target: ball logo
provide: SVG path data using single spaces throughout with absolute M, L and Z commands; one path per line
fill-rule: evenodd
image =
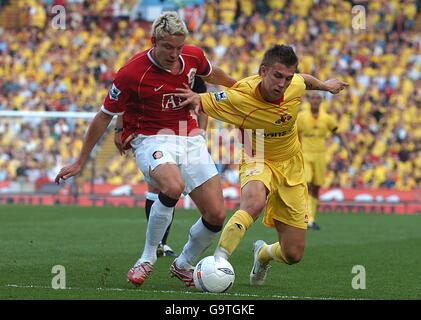
M 163 152 L 161 151 L 155 151 L 152 156 L 154 156 L 152 157 L 156 160 L 159 159 L 163 157 Z
M 230 275 L 234 275 L 233 271 L 228 268 L 218 268 L 216 269 L 226 274 Z
M 305 214 L 304 218 L 304 222 L 307 223 L 308 223 L 309 218 L 307 214 Z

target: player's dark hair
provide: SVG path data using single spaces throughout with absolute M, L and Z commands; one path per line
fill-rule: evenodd
M 273 65 L 277 62 L 283 64 L 288 67 L 295 66 L 298 64 L 298 58 L 295 53 L 291 46 L 283 45 L 276 45 L 266 51 L 262 60 L 261 65 L 269 66 Z

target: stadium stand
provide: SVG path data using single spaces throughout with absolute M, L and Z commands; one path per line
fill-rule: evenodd
M 354 1 L 269 0 L 265 1 L 213 1 L 204 2 L 203 7 L 188 8 L 185 15 L 192 33 L 188 42 L 204 47 L 211 60 L 237 79 L 256 73 L 264 51 L 276 42 L 294 45 L 300 60 L 299 70 L 326 79 L 337 76 L 350 83 L 351 90 L 336 97 L 327 96 L 322 106 L 338 119 L 340 132 L 346 137 L 349 150 L 345 151 L 339 138 L 331 137 L 328 141 L 328 173 L 325 187 L 360 188 L 394 188 L 400 190 L 421 189 L 421 64 L 421 1 L 408 0 Z M 133 54 L 149 46 L 149 24 L 137 16 L 138 1 L 2 1 L 0 16 L 0 111 L 12 110 L 96 112 L 107 93 L 116 70 Z M 19 119 L 1 118 L 0 123 L 0 181 L 18 181 L 39 187 L 51 180 L 64 161 L 69 162 L 80 148 L 87 121 L 80 119 Z M 114 147 L 112 133 L 104 139 L 97 158 L 94 181 L 115 185 L 139 183 L 143 178 L 130 157 L 120 157 Z M 52 6 L 58 4 L 65 5 L 67 15 L 66 30 L 57 30 L 51 26 Z M 352 6 L 356 4 L 363 5 L 369 18 L 365 30 L 352 29 Z M 223 166 L 225 181 L 228 185 L 233 175 L 234 166 Z M 230 126 L 210 120 L 209 129 L 220 130 Z M 86 170 L 81 179 L 88 181 L 91 173 Z M 220 89 L 209 86 L 210 91 Z M 309 107 L 306 101 L 302 108 Z

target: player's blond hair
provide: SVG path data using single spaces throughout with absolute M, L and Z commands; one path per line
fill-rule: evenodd
M 180 35 L 187 36 L 188 30 L 185 24 L 179 16 L 177 12 L 173 11 L 168 11 L 163 13 L 157 18 L 156 18 L 152 25 L 152 36 L 157 40 L 161 39 L 167 35 Z

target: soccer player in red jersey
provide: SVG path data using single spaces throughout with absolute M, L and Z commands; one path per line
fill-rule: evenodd
M 194 286 L 193 279 L 193 265 L 222 228 L 225 217 L 224 204 L 220 179 L 205 142 L 189 109 L 180 107 L 181 99 L 177 97 L 177 88 L 183 88 L 185 83 L 191 86 L 195 75 L 201 76 L 208 82 L 230 87 L 236 82 L 220 69 L 211 65 L 200 48 L 184 44 L 188 30 L 176 12 L 165 12 L 155 20 L 152 26 L 152 41 L 153 47 L 132 57 L 118 72 L 101 108 L 89 126 L 80 155 L 74 163 L 61 169 L 55 179 L 57 183 L 79 173 L 93 148 L 108 126 L 114 116 L 124 115 L 124 126 L 133 138 L 130 143 L 135 152 L 136 163 L 142 172 L 147 182 L 158 188 L 160 192 L 152 207 L 147 228 L 145 246 L 142 255 L 128 273 L 128 280 L 137 285 L 141 285 L 150 274 L 157 259 L 156 250 L 172 218 L 172 213 L 177 202 L 182 193 L 190 195 L 203 216 L 190 228 L 188 240 L 180 256 L 175 259 L 170 268 L 171 273 L 190 287 Z
M 124 128 L 123 117 L 119 115 L 115 128 L 114 143 L 121 156 L 125 154 L 127 150 L 132 149 L 130 142 L 132 132 L 131 132 Z M 173 209 L 172 219 L 157 249 L 157 256 L 177 256 L 171 247 L 167 243 L 167 241 L 174 216 L 174 211 Z M 159 191 L 160 190 L 149 184 L 148 185 L 148 191 L 146 192 L 145 211 L 147 220 L 149 220 L 150 213 L 152 205 L 158 199 Z M 195 76 L 192 92 L 203 93 L 207 91 L 206 85 L 203 79 L 199 76 Z M 207 128 L 208 116 L 203 113 L 197 116 L 198 126 L 205 133 Z

